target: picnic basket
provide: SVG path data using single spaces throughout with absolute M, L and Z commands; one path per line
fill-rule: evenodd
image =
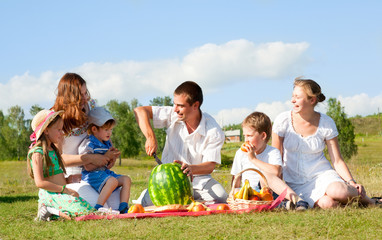
M 252 208 L 259 208 L 259 207 L 263 208 L 268 206 L 270 207 L 273 201 L 274 200 L 271 201 L 247 200 L 235 198 L 234 191 L 235 193 L 235 186 L 237 181 L 242 174 L 243 173 L 247 171 L 254 171 L 259 174 L 264 181 L 264 186 L 262 187 L 268 187 L 268 183 L 266 178 L 263 173 L 262 173 L 258 170 L 253 168 L 249 168 L 240 172 L 236 175 L 235 176 L 233 181 L 232 182 L 232 188 L 230 192 L 228 197 L 227 202 L 231 210 L 236 210 Z

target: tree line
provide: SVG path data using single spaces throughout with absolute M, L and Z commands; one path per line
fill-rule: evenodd
M 121 151 L 121 157 L 135 157 L 144 152 L 145 138 L 141 132 L 135 119 L 134 108 L 141 106 L 136 98 L 128 102 L 124 101 L 110 100 L 104 107 L 109 110 L 112 115 L 116 120 L 117 124 L 113 130 L 112 141 L 115 146 Z M 32 132 L 30 124 L 32 119 L 25 119 L 24 110 L 19 106 L 14 106 L 8 109 L 8 115 L 4 115 L 3 111 L 0 109 L 0 160 L 25 160 L 29 148 L 30 142 L 29 137 Z M 355 143 L 354 127 L 344 111 L 339 101 L 331 97 L 328 101 L 328 108 L 326 114 L 332 118 L 336 123 L 339 134 L 338 138 L 341 151 L 344 159 L 348 159 L 357 154 L 357 146 Z M 151 100 L 149 105 L 154 106 L 172 106 L 172 99 L 168 96 L 163 97 L 157 97 Z M 165 129 L 154 129 L 158 143 L 158 151 L 161 151 L 164 147 L 166 136 Z M 33 116 L 43 108 L 37 105 L 33 105 L 29 111 L 30 115 Z M 242 134 L 241 124 L 232 124 L 223 128 L 231 130 L 240 129 Z
M 116 100 L 110 100 L 104 107 L 109 110 L 112 115 L 115 119 L 117 123 L 113 130 L 113 134 L 111 140 L 115 146 L 121 151 L 121 157 L 134 157 L 144 152 L 145 138 L 141 132 L 135 119 L 134 108 L 141 106 L 136 98 L 128 102 L 124 101 L 120 102 Z M 31 123 L 32 119 L 26 119 L 24 110 L 19 106 L 16 105 L 9 108 L 6 116 L 2 110 L 0 110 L 0 160 L 25 160 L 31 143 L 29 137 L 32 132 Z M 172 106 L 172 99 L 168 96 L 163 97 L 157 97 L 151 100 L 149 105 L 154 106 Z M 157 137 L 159 151 L 164 148 L 166 134 L 164 129 L 155 129 L 154 131 Z M 38 105 L 33 105 L 29 111 L 30 115 L 33 116 L 37 114 L 43 108 Z

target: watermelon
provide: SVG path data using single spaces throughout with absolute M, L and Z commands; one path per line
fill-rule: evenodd
M 152 171 L 149 178 L 148 190 L 150 197 L 152 201 L 155 206 L 161 206 L 173 204 L 177 204 L 186 205 L 191 202 L 192 192 L 192 188 L 191 183 L 187 175 L 183 173 L 181 169 L 181 165 L 177 163 L 167 163 L 156 166 Z

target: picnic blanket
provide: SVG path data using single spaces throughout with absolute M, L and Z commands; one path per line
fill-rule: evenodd
M 219 214 L 223 213 L 227 214 L 234 213 L 246 213 L 255 212 L 270 211 L 277 207 L 284 199 L 286 195 L 287 191 L 286 188 L 280 196 L 274 200 L 271 205 L 260 205 L 253 207 L 244 209 L 234 210 L 215 210 L 219 204 L 213 204 L 207 205 L 210 210 L 209 211 L 189 212 L 184 211 L 168 212 L 159 212 L 137 213 L 115 214 L 110 214 L 102 215 L 92 214 L 76 217 L 75 220 L 78 221 L 92 220 L 107 219 L 109 220 L 114 219 L 127 219 L 131 218 L 135 219 L 144 218 L 157 218 L 161 217 L 182 216 L 204 216 L 214 214 Z

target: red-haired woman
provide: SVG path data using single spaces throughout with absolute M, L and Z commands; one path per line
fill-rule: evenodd
M 66 167 L 66 174 L 68 187 L 78 192 L 80 196 L 89 202 L 94 207 L 99 195 L 90 185 L 81 180 L 81 166 L 90 162 L 99 166 L 104 166 L 108 164 L 109 168 L 113 166 L 117 157 L 120 155 L 119 151 L 113 148 L 108 151 L 105 155 L 97 154 L 78 154 L 78 147 L 87 135 L 88 122 L 87 121 L 87 116 L 90 110 L 95 107 L 95 101 L 91 99 L 87 88 L 86 81 L 79 75 L 75 73 L 66 73 L 60 80 L 57 88 L 56 99 L 52 110 L 57 111 L 64 110 L 62 117 L 64 124 L 63 129 L 65 134 L 65 138 L 62 146 L 59 147 L 62 149 L 62 158 Z M 111 195 L 106 204 L 113 209 L 118 209 L 120 190 L 117 190 Z

